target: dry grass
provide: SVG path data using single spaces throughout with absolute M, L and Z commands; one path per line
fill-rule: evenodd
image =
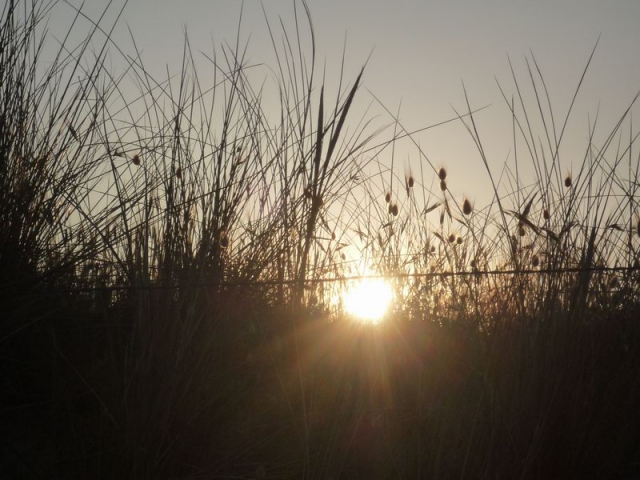
M 189 42 L 179 74 L 163 82 L 151 77 L 134 45 L 122 74 L 106 68 L 104 59 L 114 47 L 106 25 L 98 25 L 79 50 L 62 44 L 54 63 L 42 63 L 39 30 L 47 8 L 21 11 L 15 1 L 3 8 L 0 26 L 0 313 L 2 476 L 30 478 L 616 478 L 638 472 L 640 380 L 638 162 L 629 107 L 600 146 L 592 129 L 582 163 L 565 172 L 562 139 L 572 111 L 558 121 L 553 113 L 541 72 L 532 57 L 526 85 L 513 73 L 516 103 L 500 84 L 513 125 L 514 155 L 498 177 L 489 167 L 470 101 L 452 118 L 466 128 L 488 173 L 494 199 L 487 205 L 451 195 L 456 179 L 432 161 L 393 114 L 387 129 L 353 117 L 364 70 L 350 83 L 339 79 L 337 98 L 327 101 L 323 81 L 295 35 L 268 26 L 279 61 L 275 83 L 281 109 L 277 116 L 263 110 L 264 95 L 240 44 L 207 56 L 209 86 L 198 73 Z M 334 292 L 362 270 L 361 257 L 369 270 L 392 280 L 396 301 L 385 322 L 376 327 L 348 321 Z M 413 146 L 421 171 L 395 175 L 394 147 L 402 142 Z M 313 30 L 305 3 L 294 28 Z M 534 179 L 524 182 L 518 173 L 527 164 Z M 87 48 L 102 39 L 96 55 Z M 522 99 L 527 87 L 534 103 Z

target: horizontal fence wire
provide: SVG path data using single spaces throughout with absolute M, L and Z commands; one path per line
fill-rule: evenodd
M 308 278 L 302 281 L 294 279 L 288 280 L 250 280 L 228 281 L 207 281 L 137 285 L 121 285 L 86 287 L 77 287 L 46 289 L 36 293 L 53 294 L 133 291 L 158 290 L 174 290 L 213 287 L 247 287 L 280 286 L 312 285 L 343 282 L 351 282 L 369 279 L 405 279 L 467 277 L 531 275 L 540 275 L 582 273 L 628 273 L 640 271 L 640 266 L 625 267 L 556 268 L 538 269 L 509 269 L 460 271 L 402 273 L 363 275 L 354 275 L 324 278 Z

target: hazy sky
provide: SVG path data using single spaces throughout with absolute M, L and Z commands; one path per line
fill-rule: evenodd
M 338 69 L 345 40 L 348 64 L 347 79 L 353 80 L 359 68 L 372 53 L 364 78 L 364 87 L 372 91 L 390 110 L 397 111 L 401 101 L 400 117 L 407 127 L 415 129 L 438 122 L 453 115 L 452 106 L 464 111 L 463 80 L 474 106 L 492 105 L 477 117 L 493 164 L 498 168 L 511 151 L 510 116 L 496 85 L 496 78 L 505 85 L 509 95 L 515 92 L 510 76 L 507 55 L 511 58 L 519 78 L 527 84 L 526 55 L 535 54 L 547 83 L 556 114 L 560 117 L 565 112 L 589 55 L 599 36 L 600 41 L 573 120 L 576 138 L 581 141 L 587 138 L 588 114 L 593 119 L 598 108 L 603 137 L 640 88 L 640 63 L 637 56 L 640 43 L 640 2 L 636 0 L 525 0 L 478 1 L 472 0 L 397 0 L 391 1 L 309 0 L 318 48 L 318 59 L 321 65 L 326 61 L 330 74 Z M 163 77 L 166 64 L 174 72 L 179 71 L 185 27 L 194 49 L 209 52 L 224 40 L 235 41 L 240 10 L 244 6 L 241 36 L 249 42 L 249 58 L 252 63 L 273 62 L 273 53 L 267 34 L 262 6 L 275 26 L 280 15 L 286 26 L 292 27 L 293 0 L 183 0 L 130 0 L 115 35 L 125 47 L 130 46 L 125 27 L 130 26 L 151 72 Z M 481 162 L 464 130 L 458 125 L 432 131 L 419 137 L 422 146 L 435 163 L 449 166 L 451 174 L 460 176 L 459 192 L 471 190 L 481 171 Z M 73 9 L 61 2 L 50 23 L 51 31 L 61 28 Z M 94 19 L 107 3 L 103 0 L 86 0 L 84 10 Z M 371 99 L 363 90 L 364 105 Z M 115 0 L 113 12 L 123 3 Z M 575 163 L 580 162 L 581 151 L 576 153 Z M 416 155 L 408 150 L 403 157 Z

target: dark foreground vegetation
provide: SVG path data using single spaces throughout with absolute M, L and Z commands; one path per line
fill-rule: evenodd
M 412 139 L 396 120 L 386 130 L 352 118 L 364 75 L 330 86 L 339 92 L 329 100 L 304 40 L 269 26 L 278 60 L 268 72 L 281 111 L 265 113 L 261 75 L 253 78 L 241 43 L 207 56 L 207 75 L 198 74 L 188 42 L 179 74 L 162 81 L 152 78 L 138 53 L 126 53 L 109 38 L 110 25 L 97 24 L 77 45 L 70 38 L 51 54 L 43 40 L 43 17 L 56 4 L 8 1 L 2 8 L 0 38 L 0 478 L 422 478 L 463 479 L 631 478 L 640 471 L 640 240 L 638 160 L 630 106 L 602 143 L 585 145 L 582 163 L 569 174 L 562 163 L 562 138 L 571 113 L 555 118 L 535 58 L 523 83 L 514 76 L 515 100 L 503 89 L 518 154 L 499 176 L 491 171 L 476 128 L 477 116 L 470 105 L 457 118 L 475 142 L 495 197 L 485 208 L 450 194 L 447 173 L 413 145 L 422 170 L 399 179 L 394 173 L 392 146 Z M 370 272 L 388 277 L 395 290 L 395 304 L 381 325 L 369 325 L 349 320 L 335 294 L 347 276 L 357 275 L 361 256 Z M 298 32 L 309 24 L 305 4 L 297 4 Z M 518 165 L 532 169 L 527 183 L 517 176 Z M 121 72 L 111 65 L 120 54 Z

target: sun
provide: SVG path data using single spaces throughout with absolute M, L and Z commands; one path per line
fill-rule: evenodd
M 365 278 L 353 284 L 347 288 L 343 295 L 344 304 L 347 312 L 361 320 L 373 323 L 378 323 L 383 317 L 390 305 L 392 298 L 392 291 L 390 286 L 381 278 L 375 278 L 371 279 Z

